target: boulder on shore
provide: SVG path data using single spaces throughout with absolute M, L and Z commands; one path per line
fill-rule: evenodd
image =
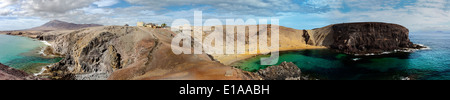
M 255 74 L 249 76 L 256 76 L 260 77 L 261 80 L 301 80 L 301 71 L 294 63 L 290 62 L 284 62 L 279 65 L 273 66 L 271 66 L 265 69 L 260 70 L 252 74 Z

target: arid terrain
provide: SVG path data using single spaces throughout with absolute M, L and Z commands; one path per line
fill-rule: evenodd
M 47 41 L 53 45 L 45 52 L 64 57 L 63 60 L 48 68 L 42 76 L 49 76 L 53 79 L 86 80 L 103 80 L 107 79 L 114 80 L 198 80 L 248 80 L 271 79 L 300 79 L 300 69 L 290 70 L 293 64 L 282 64 L 283 68 L 271 68 L 264 73 L 252 72 L 248 72 L 229 66 L 229 64 L 241 60 L 247 59 L 256 55 L 226 55 L 192 54 L 185 54 L 177 55 L 172 52 L 172 49 L 182 50 L 183 48 L 171 48 L 172 38 L 179 33 L 170 31 L 170 28 L 156 28 L 125 26 L 110 26 L 88 25 L 85 27 L 71 26 L 75 30 L 70 30 L 71 28 L 62 29 L 53 26 L 67 26 L 65 22 L 54 21 L 34 29 L 51 29 L 53 30 L 39 31 L 31 30 L 23 31 L 0 32 L 3 34 L 25 36 Z M 399 25 L 384 23 L 354 23 L 352 24 L 337 24 L 311 30 L 300 30 L 279 26 L 279 40 L 280 45 L 279 51 L 284 51 L 306 49 L 323 49 L 327 48 L 350 54 L 369 53 L 376 53 L 385 50 L 391 50 L 405 48 L 418 48 L 409 41 L 407 29 Z M 273 26 L 266 29 L 259 29 L 257 30 L 270 31 Z M 257 51 L 260 53 L 266 53 L 270 51 Z M 256 36 L 249 36 L 247 33 L 246 37 L 254 38 Z M 205 36 L 211 32 L 203 32 Z M 54 25 L 54 23 L 59 24 L 65 25 Z M 370 42 L 374 40 L 378 40 L 375 42 Z M 265 76 L 271 76 L 267 79 Z

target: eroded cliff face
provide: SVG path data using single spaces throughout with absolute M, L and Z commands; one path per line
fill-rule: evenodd
M 401 25 L 387 23 L 369 22 L 362 23 L 352 23 L 336 24 L 317 29 L 311 30 L 314 40 L 314 45 L 326 46 L 330 49 L 349 54 L 358 54 L 375 53 L 379 53 L 387 51 L 393 51 L 398 49 L 411 48 L 420 48 L 420 46 L 414 44 L 410 41 L 409 36 L 409 30 Z
M 235 62 L 247 59 L 256 56 L 257 54 L 250 54 L 251 50 L 248 50 L 250 45 L 249 39 L 251 38 L 254 39 L 258 39 L 258 34 L 263 34 L 263 33 L 267 34 L 268 40 L 267 38 L 268 43 L 270 43 L 272 38 L 271 39 L 271 34 L 273 29 L 277 29 L 279 33 L 279 46 L 278 51 L 289 51 L 307 49 L 326 49 L 326 47 L 313 45 L 315 41 L 313 35 L 315 34 L 308 32 L 310 30 L 299 30 L 282 26 L 272 25 L 267 25 L 267 27 L 263 27 L 256 25 L 257 30 L 255 31 L 257 34 L 250 35 L 248 26 L 244 26 L 248 28 L 245 29 L 246 35 L 246 40 L 242 42 L 244 42 L 246 46 L 246 53 L 244 54 L 229 54 L 225 55 L 219 54 L 213 54 L 212 56 L 217 60 L 226 65 L 231 65 Z M 260 54 L 266 54 L 272 52 L 269 50 L 261 51 L 261 49 L 255 50 Z M 230 37 L 236 37 L 232 34 L 227 34 L 223 33 L 227 38 Z M 224 27 L 224 31 L 225 33 L 226 32 L 226 28 L 229 28 L 229 26 L 222 26 Z M 235 41 L 230 41 L 233 42 L 237 42 L 241 41 L 235 38 Z M 234 48 L 243 48 L 241 47 L 237 47 L 237 45 L 236 44 Z M 237 30 L 235 27 L 235 31 Z
M 91 79 L 96 80 L 102 79 L 123 80 L 158 79 L 223 80 L 264 79 L 270 80 L 293 79 L 299 79 L 301 72 L 297 67 L 293 67 L 292 64 L 284 63 L 278 67 L 271 67 L 256 73 L 247 72 L 228 66 L 233 62 L 246 59 L 255 55 L 209 55 L 205 54 L 195 55 L 177 55 L 172 52 L 172 49 L 182 50 L 182 48 L 171 48 L 171 42 L 174 35 L 177 34 L 167 29 L 157 29 L 141 27 L 117 26 L 104 26 L 87 28 L 74 31 L 53 31 L 37 36 L 40 39 L 51 41 L 53 47 L 52 52 L 63 55 L 65 58 L 47 71 L 56 79 L 72 79 L 87 80 Z M 400 25 L 384 23 L 349 23 L 345 24 L 336 24 L 317 29 L 309 30 L 298 30 L 281 26 L 279 27 L 280 35 L 280 51 L 297 50 L 302 49 L 326 47 L 335 51 L 351 54 L 357 54 L 381 52 L 404 48 L 418 48 L 418 46 L 410 42 L 408 35 L 408 29 Z M 272 26 L 260 30 L 271 30 Z M 257 36 L 249 36 L 247 31 L 247 38 Z M 212 32 L 203 32 L 206 34 Z
M 51 73 L 54 79 L 101 80 L 105 79 L 118 80 L 163 79 L 196 79 L 205 80 L 214 79 L 233 80 L 250 79 L 243 75 L 243 71 L 238 69 L 233 68 L 212 60 L 207 54 L 195 55 L 177 55 L 172 52 L 171 44 L 173 32 L 166 29 L 156 29 L 141 27 L 111 26 L 104 27 L 98 27 L 88 28 L 70 32 L 63 33 L 59 36 L 55 36 L 51 34 L 39 36 L 45 39 L 54 40 L 52 45 L 55 51 L 66 56 L 63 60 L 49 69 L 47 73 Z M 177 50 L 182 48 L 173 48 Z

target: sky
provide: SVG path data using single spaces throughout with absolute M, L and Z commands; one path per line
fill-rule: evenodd
M 220 19 L 225 23 L 224 19 L 263 19 L 278 18 L 280 25 L 297 29 L 310 29 L 323 27 L 332 24 L 354 22 L 383 22 L 400 24 L 408 28 L 413 32 L 438 31 L 450 32 L 450 5 L 450 0 L 0 0 L 0 30 L 11 30 L 26 29 L 38 26 L 52 20 L 58 20 L 75 23 L 82 24 L 125 25 L 125 24 L 134 25 L 140 21 L 156 23 L 171 23 L 176 19 L 184 19 L 193 20 L 194 11 L 203 11 L 203 19 Z

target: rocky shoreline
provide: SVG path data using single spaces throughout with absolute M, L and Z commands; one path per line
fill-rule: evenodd
M 252 76 L 256 78 L 254 79 L 267 80 L 307 80 L 306 78 L 301 75 L 302 74 L 301 69 L 298 68 L 294 63 L 290 62 L 283 62 L 279 65 L 273 66 L 271 66 L 265 69 L 262 69 L 256 72 L 250 73 L 247 74 L 250 76 Z
M 154 31 L 171 31 L 160 29 L 144 29 L 136 27 L 108 26 L 88 29 L 84 29 L 74 32 L 69 33 L 56 37 L 52 35 L 44 35 L 38 36 L 39 39 L 54 40 L 52 47 L 54 47 L 55 52 L 61 52 L 61 54 L 65 54 L 65 59 L 51 67 L 44 73 L 51 74 L 52 79 L 75 80 L 99 80 L 110 79 L 114 80 L 121 79 L 136 79 L 134 78 L 123 78 L 122 70 L 123 71 L 137 63 L 141 63 L 140 61 L 130 61 L 132 57 L 138 56 L 134 53 L 128 54 L 122 50 L 126 48 L 132 48 L 140 50 L 148 50 L 151 52 L 160 52 L 157 48 L 163 48 L 164 53 L 145 54 L 138 54 L 145 58 L 140 57 L 139 59 L 133 58 L 135 60 L 144 59 L 142 65 L 140 64 L 135 67 L 154 67 L 158 69 L 148 70 L 152 72 L 151 74 L 147 73 L 150 77 L 143 77 L 143 79 L 179 79 L 179 77 L 190 77 L 194 79 L 229 79 L 233 80 L 237 79 L 241 80 L 244 79 L 257 80 L 262 77 L 256 77 L 257 76 L 272 74 L 276 76 L 284 77 L 288 73 L 277 74 L 269 73 L 248 75 L 242 73 L 249 73 L 242 70 L 226 66 L 210 58 L 211 56 L 206 54 L 200 55 L 175 55 L 170 52 L 169 47 L 165 47 L 164 44 L 169 43 L 171 37 L 159 34 L 160 33 L 153 33 L 148 36 L 149 39 L 156 39 L 156 41 L 149 40 L 143 41 L 151 44 L 147 46 L 141 46 L 138 39 L 137 43 L 130 43 L 133 44 L 139 44 L 135 47 L 132 45 L 115 45 L 110 43 L 123 43 L 115 41 L 123 41 L 120 36 L 123 36 L 127 34 L 141 34 L 146 33 L 147 30 Z M 186 67 L 186 65 L 192 65 L 191 69 L 200 69 L 207 71 L 214 68 L 215 72 L 209 72 L 197 75 L 190 71 L 172 72 L 168 72 L 164 70 L 173 70 L 173 68 L 167 69 L 163 67 L 167 65 L 176 66 L 175 69 Z M 195 63 L 191 62 L 181 65 L 182 61 L 188 59 L 199 59 L 200 62 Z M 147 60 L 153 57 L 163 57 L 164 61 L 159 61 Z M 296 75 L 300 75 L 300 73 L 290 76 L 283 79 L 300 79 L 300 76 L 294 77 Z M 113 33 L 114 31 L 123 30 L 132 30 L 127 33 Z M 274 70 L 283 70 L 288 71 L 287 69 L 283 69 L 285 65 L 278 66 L 282 69 L 274 68 L 271 72 L 277 72 Z M 70 44 L 76 42 L 84 41 L 84 39 L 89 39 L 85 42 L 90 44 Z M 94 37 L 79 35 L 81 33 L 91 33 Z M 209 73 L 214 73 L 211 78 L 203 75 Z M 164 72 L 163 76 L 156 76 L 152 74 L 159 74 Z M 82 47 L 80 48 L 76 45 L 85 45 L 88 47 Z M 148 64 L 155 63 L 159 65 L 148 66 Z M 103 37 L 103 40 L 98 40 L 97 37 Z M 86 59 L 82 57 L 95 57 L 93 58 Z M 189 73 L 186 75 L 180 75 L 180 73 Z M 102 51 L 99 53 L 94 53 L 93 51 Z M 94 67 L 100 65 L 105 66 L 106 67 Z M 97 45 L 93 47 L 88 46 L 93 44 Z M 90 63 L 95 64 L 96 65 L 85 65 Z M 146 49 L 141 47 L 151 47 Z M 181 59 L 175 60 L 181 56 Z M 132 74 L 136 72 L 128 73 L 126 74 Z M 263 79 L 269 79 L 264 76 Z M 214 66 L 220 66 L 222 67 L 212 67 Z M 105 33 L 104 30 L 108 30 Z M 130 40 L 127 37 L 126 40 Z M 149 52 L 141 52 L 145 53 Z
M 243 79 L 244 77 L 237 74 L 233 76 L 225 76 L 225 72 L 232 71 L 232 73 L 240 73 L 240 71 L 224 66 L 219 63 L 212 61 L 206 54 L 193 56 L 189 55 L 181 55 L 182 58 L 169 52 L 170 47 L 167 47 L 171 38 L 170 36 L 163 34 L 151 32 L 152 31 L 171 32 L 167 30 L 157 30 L 146 28 L 115 26 L 105 26 L 78 30 L 73 32 L 63 33 L 58 36 L 55 36 L 51 34 L 38 35 L 39 39 L 52 40 L 54 51 L 62 54 L 65 58 L 60 62 L 49 68 L 49 69 L 46 73 L 51 74 L 52 79 L 64 79 L 87 80 L 102 80 L 109 79 L 118 80 L 127 79 L 125 80 L 146 78 L 165 79 L 190 76 L 193 79 L 219 79 L 216 77 L 223 77 L 223 79 Z M 179 75 L 179 73 L 186 73 L 185 69 L 198 69 L 208 71 L 213 69 L 218 71 L 209 77 L 195 75 L 199 72 L 192 73 L 191 71 L 187 71 L 190 75 Z M 198 59 L 198 62 L 190 67 L 180 64 L 186 59 Z M 168 66 L 180 66 L 177 68 L 186 68 L 178 71 Z M 162 73 L 169 74 L 174 74 L 172 75 L 162 75 L 154 76 Z M 147 76 L 146 73 L 153 77 L 143 77 L 142 75 Z M 165 61 L 152 61 L 155 60 L 160 60 L 155 58 L 159 58 Z M 191 63 L 195 63 L 195 60 L 190 60 Z M 206 64 L 203 68 L 198 65 L 202 65 Z M 160 69 L 156 73 L 155 69 Z M 222 69 L 223 74 L 220 75 Z M 165 52 L 163 53 L 156 53 L 158 52 Z M 210 67 L 212 66 L 219 66 L 217 67 Z M 141 70 L 134 70 L 137 68 Z
M 23 71 L 12 68 L 7 66 L 0 63 L 0 80 L 47 80 L 49 79 L 37 77 L 32 75 L 30 75 Z
M 313 29 L 312 32 L 313 35 L 326 35 L 324 39 L 320 42 L 313 44 L 318 45 L 325 46 L 334 51 L 353 55 L 376 54 L 380 54 L 384 52 L 392 52 L 398 50 L 412 49 L 416 49 L 427 48 L 424 46 L 414 44 L 410 41 L 409 36 L 409 31 L 406 27 L 396 24 L 376 22 L 362 22 L 358 23 L 350 23 L 336 24 L 317 29 Z
M 278 66 L 272 66 L 254 73 L 234 68 L 225 64 L 226 60 L 230 58 L 243 60 L 246 56 L 235 58 L 229 55 L 210 55 L 206 54 L 196 55 L 179 55 L 173 54 L 172 49 L 182 50 L 182 48 L 171 48 L 170 44 L 174 33 L 168 29 L 157 29 L 141 27 L 119 26 L 102 26 L 75 30 L 53 31 L 39 34 L 34 37 L 40 40 L 49 41 L 52 45 L 44 50 L 45 54 L 60 56 L 64 57 L 63 60 L 49 67 L 43 74 L 57 80 L 165 80 L 215 80 L 219 79 L 224 80 L 308 80 L 301 77 L 301 72 L 295 64 L 284 62 Z M 404 48 L 422 48 L 410 42 L 409 37 L 408 29 L 400 25 L 384 23 L 347 23 L 331 25 L 323 28 L 308 30 L 298 30 L 280 26 L 280 50 L 297 50 L 303 48 L 327 47 L 330 49 L 349 54 L 354 54 L 375 53 L 389 51 Z M 27 34 L 20 34 L 20 36 L 27 36 Z

